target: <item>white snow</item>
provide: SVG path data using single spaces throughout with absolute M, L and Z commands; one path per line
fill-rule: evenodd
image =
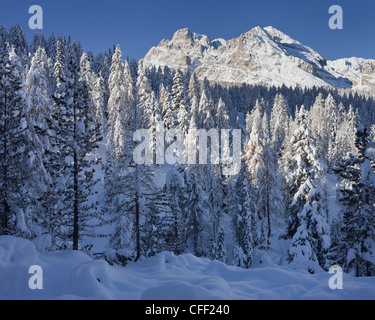
M 165 252 L 141 262 L 133 263 L 125 267 L 109 266 L 105 261 L 93 260 L 83 253 L 70 251 L 58 253 L 38 252 L 31 241 L 3 235 L 0 239 L 0 299 L 128 299 L 132 300 L 147 299 L 187 300 L 220 299 L 342 299 L 375 299 L 375 278 L 354 278 L 344 274 L 344 290 L 331 290 L 328 284 L 331 274 L 321 272 L 313 275 L 300 271 L 293 271 L 285 267 L 271 266 L 263 268 L 246 270 L 235 267 L 231 267 L 219 262 L 195 257 L 189 254 L 178 256 Z M 31 275 L 28 271 L 31 265 L 40 265 L 43 271 L 43 290 L 31 290 L 28 285 Z

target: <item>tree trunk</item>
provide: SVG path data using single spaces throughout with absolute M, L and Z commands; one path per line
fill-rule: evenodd
M 136 221 L 136 256 L 135 261 L 138 261 L 141 255 L 140 235 L 140 215 L 139 200 L 139 196 L 137 192 L 136 199 Z
M 3 149 L 4 147 L 3 170 L 3 186 L 4 192 L 3 196 L 4 196 L 3 202 L 4 208 L 4 212 L 3 227 L 5 231 L 5 234 L 9 234 L 9 229 L 8 231 L 9 226 L 8 223 L 10 211 L 10 208 L 8 202 L 8 166 L 7 168 L 8 162 L 8 146 L 7 142 L 8 136 L 8 122 L 7 97 L 7 93 L 5 93 L 4 102 L 4 135 L 3 140 L 4 138 L 4 142 Z
M 78 171 L 77 156 L 75 152 L 74 154 L 74 204 L 74 208 L 73 229 L 73 250 L 78 250 L 79 238 L 79 228 L 78 221 L 79 223 L 78 215 L 79 211 L 78 204 Z

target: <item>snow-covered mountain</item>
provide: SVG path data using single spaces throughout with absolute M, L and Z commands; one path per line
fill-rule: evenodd
M 178 69 L 185 72 L 189 69 L 196 72 L 198 78 L 202 79 L 206 78 L 210 81 L 229 84 L 259 84 L 280 86 L 284 84 L 292 87 L 299 85 L 309 87 L 314 86 L 332 86 L 338 88 L 347 88 L 370 89 L 375 88 L 375 60 L 367 60 L 358 58 L 344 59 L 327 62 L 319 53 L 295 40 L 273 27 L 257 27 L 231 40 L 218 39 L 212 40 L 207 36 L 194 33 L 187 28 L 179 30 L 174 34 L 172 40 L 162 40 L 158 46 L 151 48 L 142 61 L 145 66 L 167 66 L 173 69 Z
M 375 86 L 375 60 L 368 60 L 361 58 L 354 58 L 348 58 L 340 59 L 332 61 L 327 61 L 327 65 L 326 67 L 327 71 L 334 75 L 336 77 L 342 77 L 347 79 L 351 82 L 354 89 L 363 90 L 374 90 Z

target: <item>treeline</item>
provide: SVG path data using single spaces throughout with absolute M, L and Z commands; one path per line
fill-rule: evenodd
M 89 236 L 97 235 L 104 225 L 111 229 L 104 258 L 111 263 L 123 264 L 167 250 L 179 254 L 187 252 L 247 268 L 253 266 L 262 254 L 267 255 L 281 238 L 290 241 L 289 249 L 285 251 L 283 262 L 301 266 L 312 272 L 319 267 L 327 269 L 334 264 L 342 265 L 345 271 L 358 276 L 374 276 L 374 142 L 375 105 L 372 96 L 327 88 L 281 88 L 247 85 L 226 87 L 199 80 L 194 73 L 185 74 L 165 68 L 145 68 L 134 60 L 124 59 L 119 46 L 103 54 L 84 53 L 79 42 L 53 35 L 47 40 L 36 34 L 31 44 L 27 44 L 21 28 L 14 25 L 9 32 L 2 26 L 0 30 L 0 234 L 9 234 L 33 239 L 43 234 L 51 234 L 53 250 L 72 249 L 90 252 Z M 240 175 L 232 177 L 222 175 L 224 164 L 165 166 L 136 165 L 133 158 L 135 143 L 132 134 L 141 127 L 148 130 L 153 142 L 160 122 L 167 129 L 179 128 L 183 133 L 198 129 L 242 129 L 244 154 Z M 338 217 L 328 210 L 327 177 L 338 176 L 340 182 L 337 187 L 337 204 L 342 209 Z M 105 200 L 99 204 L 95 191 L 102 170 L 104 174 Z M 167 169 L 166 178 L 161 181 L 160 176 Z

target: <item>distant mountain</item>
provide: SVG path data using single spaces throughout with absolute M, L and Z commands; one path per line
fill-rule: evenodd
M 312 49 L 291 38 L 273 27 L 256 27 L 251 30 L 231 40 L 218 39 L 212 40 L 207 36 L 194 33 L 187 28 L 179 30 L 174 34 L 172 40 L 162 40 L 158 46 L 151 48 L 142 61 L 145 66 L 165 66 L 183 71 L 191 70 L 196 72 L 198 78 L 226 84 L 258 84 L 279 86 L 283 85 L 295 87 L 297 85 L 309 87 L 316 86 L 329 86 L 337 88 L 349 88 L 369 90 L 375 90 L 375 60 L 367 60 L 359 58 L 342 59 L 334 61 L 326 61 L 322 56 Z

